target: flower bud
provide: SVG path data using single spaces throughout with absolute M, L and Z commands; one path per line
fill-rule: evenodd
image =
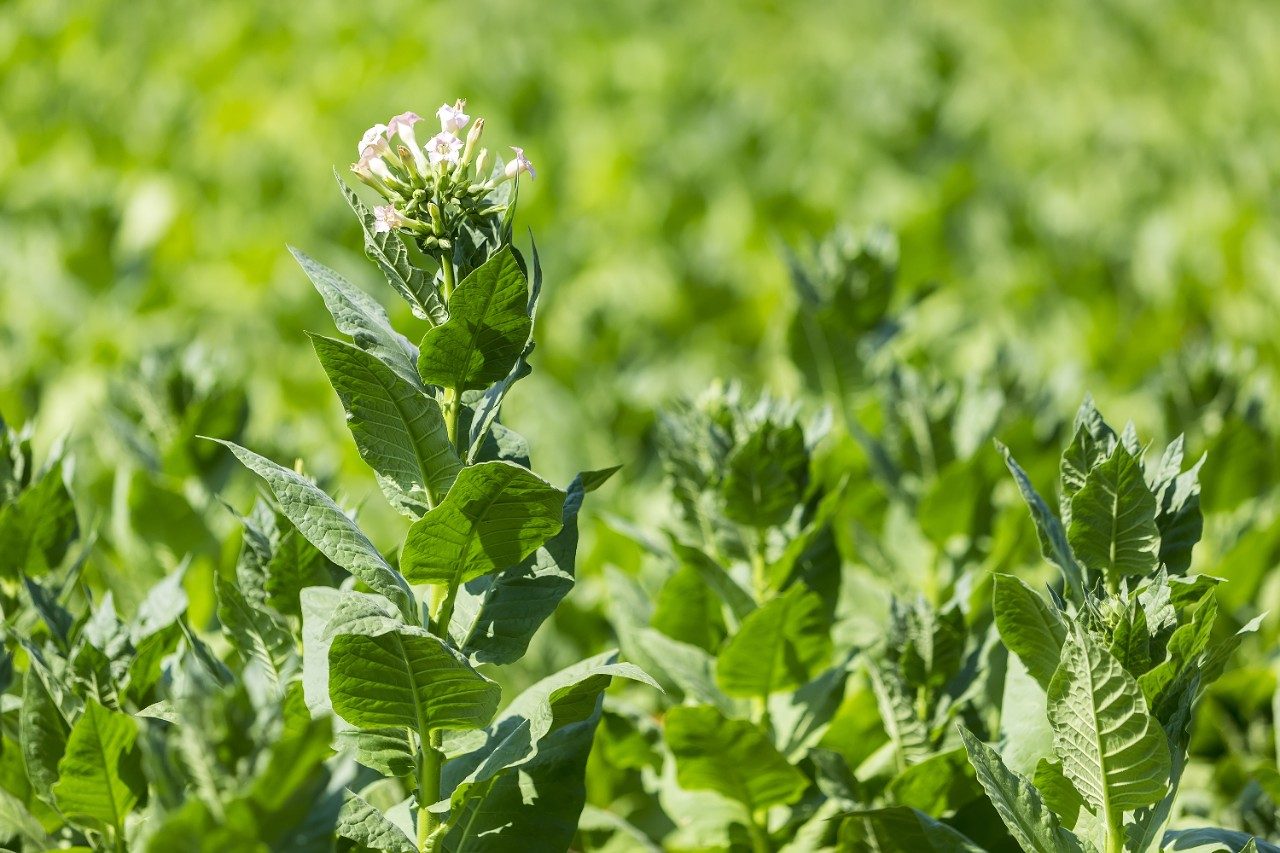
M 464 168 L 471 163 L 477 145 L 483 132 L 484 124 L 484 118 L 478 118 L 472 127 L 467 136 L 465 145 L 460 162 Z
M 513 146 L 512 149 L 516 156 L 506 164 L 504 174 L 505 179 L 509 180 L 516 179 L 519 174 L 524 173 L 528 173 L 531 179 L 536 178 L 536 173 L 531 163 L 525 156 L 522 148 Z

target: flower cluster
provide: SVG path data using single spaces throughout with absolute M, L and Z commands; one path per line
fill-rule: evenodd
M 483 227 L 486 220 L 501 216 L 507 208 L 507 194 L 497 192 L 502 185 L 526 173 L 533 179 L 535 170 L 521 148 L 513 147 L 514 157 L 509 163 L 490 163 L 488 150 L 478 146 L 484 129 L 484 119 L 471 120 L 462 99 L 452 105 L 444 104 L 436 112 L 441 131 L 419 144 L 417 126 L 424 119 L 414 112 L 405 112 L 367 130 L 358 144 L 359 159 L 350 167 L 357 177 L 384 197 L 387 203 L 374 209 L 374 230 L 381 233 L 398 231 L 412 236 L 426 253 L 437 254 L 450 248 L 461 226 Z

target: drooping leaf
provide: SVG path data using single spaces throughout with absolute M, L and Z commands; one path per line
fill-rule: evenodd
M 71 728 L 64 754 L 58 764 L 58 781 L 52 787 L 53 796 L 60 811 L 72 822 L 97 831 L 122 831 L 127 816 L 146 792 L 146 781 L 141 768 L 141 755 L 135 744 L 138 732 L 135 721 L 127 715 L 106 708 L 91 698 L 85 700 L 83 713 Z
M 34 793 L 46 802 L 53 803 L 52 787 L 58 781 L 58 765 L 65 754 L 70 728 L 44 680 L 43 667 L 32 666 L 24 677 L 22 703 L 19 715 L 19 727 L 22 756 L 28 778 Z
M 422 382 L 416 371 L 417 348 L 406 338 L 394 330 L 382 305 L 362 290 L 344 279 L 337 273 L 291 246 L 290 251 L 320 294 L 339 331 L 352 337 L 356 345 L 376 357 L 400 378 L 413 387 L 422 388 Z
M 1084 804 L 1083 799 L 1070 780 L 1063 774 L 1061 763 L 1042 758 L 1036 764 L 1033 783 L 1042 796 L 1044 801 L 1059 817 L 1063 826 L 1076 826 L 1080 811 Z
M 899 772 L 905 771 L 907 767 L 923 760 L 931 754 L 932 746 L 927 726 L 917 715 L 911 700 L 906 694 L 899 675 L 880 662 L 869 662 L 867 668 L 884 727 L 894 747 Z
M 1040 540 L 1042 553 L 1046 559 L 1058 566 L 1074 598 L 1078 603 L 1084 601 L 1084 580 L 1082 571 L 1070 544 L 1066 530 L 1033 486 L 1025 472 L 1014 459 L 1006 446 L 997 441 L 995 443 L 1015 481 L 1031 513 Z
M 440 405 L 420 388 L 403 380 L 376 357 L 355 346 L 320 336 L 311 336 L 314 349 L 346 411 L 348 424 L 362 458 L 375 470 L 380 485 L 393 507 L 415 519 L 442 501 L 463 466 L 448 435 Z
M 1155 521 L 1156 501 L 1145 481 L 1140 461 L 1122 445 L 1117 445 L 1110 456 L 1090 471 L 1083 486 L 1071 500 L 1071 521 L 1068 531 L 1068 540 L 1077 559 L 1088 569 L 1101 574 L 1113 587 L 1124 576 L 1147 576 L 1156 570 L 1160 545 L 1159 532 Z
M 970 761 L 984 790 L 1011 834 L 1025 850 L 1034 853 L 1064 853 L 1082 850 L 1079 841 L 1072 833 L 1062 828 L 1056 817 L 1045 805 L 1038 790 L 1025 778 L 1008 769 L 995 751 L 961 726 L 960 731 Z
M 750 811 L 795 801 L 809 785 L 807 779 L 782 756 L 759 728 L 746 720 L 728 720 L 713 706 L 681 706 L 669 710 L 665 722 L 666 741 L 676 761 L 677 777 L 681 787 L 690 790 L 713 790 L 743 805 Z
M 916 810 L 902 806 L 848 812 L 841 825 L 839 850 L 873 850 L 879 853 L 983 853 L 982 849 L 956 830 Z
M 504 247 L 459 283 L 448 301 L 449 320 L 427 332 L 420 345 L 418 372 L 425 382 L 458 391 L 484 388 L 505 378 L 516 364 L 524 350 L 532 328 L 532 321 L 528 313 L 528 281 L 510 247 Z
M 416 618 L 416 607 L 412 593 L 403 576 L 389 565 L 365 534 L 323 491 L 300 475 L 231 442 L 219 441 L 231 450 L 243 464 L 263 478 L 271 489 L 285 514 L 303 536 L 334 563 L 348 571 L 374 591 L 389 598 L 410 618 Z
M 74 505 L 63 479 L 63 467 L 60 461 L 53 464 L 11 502 L 0 506 L 0 576 L 15 580 L 21 575 L 40 575 L 59 565 L 79 531 Z
M 767 696 L 774 692 L 796 687 L 810 680 L 830 659 L 831 641 L 821 598 L 796 583 L 784 593 L 749 614 L 742 622 L 737 632 L 726 642 L 717 659 L 717 683 L 727 695 L 746 698 Z
M 417 853 L 417 845 L 400 828 L 366 800 L 357 794 L 349 792 L 339 815 L 336 832 L 339 837 L 352 840 L 364 848 L 391 853 Z
M 413 265 L 400 235 L 394 231 L 380 233 L 374 229 L 375 218 L 335 170 L 335 177 L 346 200 L 361 222 L 366 254 L 377 263 L 388 282 L 409 305 L 415 316 L 437 325 L 445 322 L 448 316 L 432 283 L 425 272 Z
M 295 529 L 291 529 L 282 534 L 266 568 L 265 590 L 267 603 L 285 616 L 301 616 L 300 593 L 308 587 L 333 585 L 333 564 L 310 542 Z
M 992 604 L 995 622 L 1005 645 L 1020 658 L 1027 670 L 1045 690 L 1058 666 L 1061 648 L 1066 636 L 1066 628 L 1059 613 L 1022 581 L 1012 575 L 996 574 L 994 578 Z
M 467 467 L 460 472 L 445 500 L 410 527 L 401 557 L 401 570 L 412 583 L 463 583 L 487 573 L 516 566 L 562 529 L 565 494 L 524 468 L 506 462 L 489 462 Z
M 1151 805 L 1160 800 L 1167 790 L 1171 766 L 1169 748 L 1162 730 L 1150 712 L 1138 684 L 1106 649 L 1101 647 L 1084 632 L 1078 629 L 1068 634 L 1059 667 L 1048 689 L 1048 718 L 1054 730 L 1054 752 L 1061 761 L 1064 775 L 1070 779 L 1087 803 L 1100 814 L 1118 816 L 1121 812 Z
M 384 625 L 371 628 L 372 634 L 341 633 L 333 637 L 329 650 L 329 693 L 334 712 L 356 727 L 368 729 L 407 727 L 425 735 L 429 731 L 477 729 L 486 725 L 496 712 L 501 693 L 497 685 L 474 670 L 462 657 L 424 629 L 408 626 Z

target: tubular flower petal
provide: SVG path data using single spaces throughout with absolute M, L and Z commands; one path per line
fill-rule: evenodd
M 515 157 L 505 165 L 505 175 L 507 179 L 513 179 L 522 173 L 528 173 L 531 179 L 536 178 L 536 172 L 531 162 L 525 157 L 523 148 L 513 146 L 511 151 L 515 152 Z
M 464 111 L 466 100 L 459 100 L 452 106 L 446 104 L 441 106 L 436 113 L 441 123 L 442 132 L 456 135 L 458 131 L 465 127 L 471 118 Z
M 394 229 L 404 227 L 408 221 L 391 205 L 374 207 L 373 213 L 375 222 L 373 229 L 375 233 L 389 233 Z
M 424 146 L 432 167 L 445 162 L 452 164 L 458 164 L 463 146 L 463 142 L 450 132 L 443 132 L 431 138 Z

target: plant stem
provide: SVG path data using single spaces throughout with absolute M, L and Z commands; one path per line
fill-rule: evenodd
M 455 286 L 455 272 L 452 257 L 442 256 L 440 262 L 442 277 L 442 297 L 446 304 L 450 299 Z
M 751 555 L 753 574 L 753 586 L 757 602 L 764 603 L 768 590 L 768 583 L 766 554 L 767 542 L 766 538 L 767 534 L 764 529 L 757 529 L 754 546 L 751 551 Z
M 748 824 L 752 842 L 753 853 L 772 853 L 773 847 L 768 835 L 766 827 L 759 821 L 755 812 L 750 812 L 748 819 Z
M 440 798 L 440 785 L 441 753 L 436 749 L 438 737 L 433 731 L 428 742 L 421 742 L 418 759 L 419 770 L 418 789 L 417 846 L 420 851 L 429 850 L 431 839 L 439 825 L 439 820 L 428 808 Z

